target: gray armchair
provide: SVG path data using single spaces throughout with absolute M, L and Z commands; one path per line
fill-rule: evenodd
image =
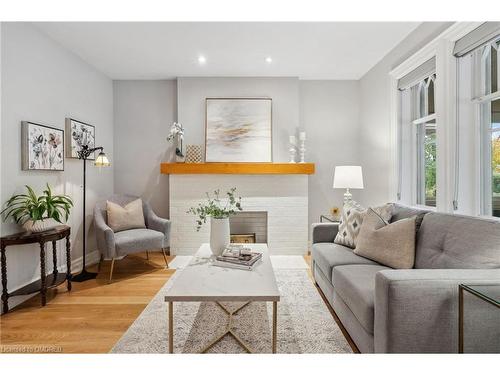
M 146 228 L 134 229 L 117 232 L 115 233 L 107 224 L 106 200 L 97 203 L 94 209 L 94 218 L 97 247 L 101 253 L 101 259 L 111 259 L 111 266 L 109 278 L 109 282 L 111 282 L 113 273 L 114 263 L 116 259 L 120 259 L 129 254 L 145 251 L 149 260 L 149 250 L 157 250 L 161 249 L 167 269 L 168 267 L 168 262 L 165 251 L 165 248 L 170 246 L 170 228 L 171 224 L 169 220 L 158 217 L 153 211 L 150 205 L 143 200 L 143 210 Z M 114 195 L 107 200 L 123 206 L 139 198 L 140 197 L 129 195 Z

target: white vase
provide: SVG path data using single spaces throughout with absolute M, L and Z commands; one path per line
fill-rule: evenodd
M 35 221 L 31 220 L 26 221 L 23 225 L 23 228 L 28 232 L 42 232 L 53 228 L 57 226 L 58 224 L 55 220 L 48 218 L 44 219 Z
M 210 223 L 210 246 L 212 253 L 216 256 L 221 255 L 225 248 L 229 245 L 230 241 L 230 233 L 229 218 L 224 218 L 220 219 L 216 218 L 211 218 Z

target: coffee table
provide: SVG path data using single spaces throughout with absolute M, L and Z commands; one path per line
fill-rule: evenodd
M 227 335 L 233 336 L 236 340 L 247 352 L 251 353 L 252 349 L 236 333 L 233 329 L 233 316 L 250 303 L 256 301 L 273 302 L 272 347 L 272 352 L 276 354 L 277 324 L 277 303 L 280 299 L 280 295 L 266 244 L 244 244 L 254 251 L 263 253 L 262 259 L 251 271 L 213 266 L 214 257 L 211 252 L 209 244 L 202 244 L 188 266 L 181 270 L 179 275 L 173 282 L 172 286 L 165 295 L 165 300 L 168 304 L 169 349 L 169 353 L 173 353 L 173 316 L 174 302 L 205 302 L 209 301 L 216 302 L 229 318 L 225 332 L 213 339 L 201 352 L 203 353 L 207 351 Z M 233 312 L 228 310 L 219 302 L 246 302 Z

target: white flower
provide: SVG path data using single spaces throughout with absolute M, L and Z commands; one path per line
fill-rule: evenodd
M 184 130 L 182 124 L 175 122 L 174 122 L 171 127 L 169 135 L 167 138 L 167 141 L 171 141 L 177 136 L 183 136 L 184 132 Z

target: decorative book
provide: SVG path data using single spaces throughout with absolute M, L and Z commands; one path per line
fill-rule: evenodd
M 225 249 L 222 255 L 216 257 L 216 259 L 213 264 L 216 266 L 249 270 L 252 270 L 255 265 L 262 257 L 262 253 L 252 252 L 251 249 L 241 246 L 236 246 L 232 245 Z

